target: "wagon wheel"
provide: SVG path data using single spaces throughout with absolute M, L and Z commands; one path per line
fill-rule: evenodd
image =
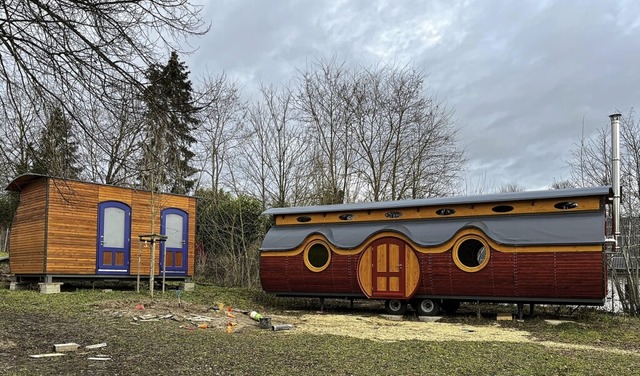
M 391 315 L 403 315 L 406 313 L 407 307 L 407 302 L 405 301 L 395 299 L 385 300 L 385 308 L 387 313 Z
M 438 302 L 434 300 L 430 299 L 423 299 L 419 300 L 414 304 L 419 316 L 433 316 L 437 315 L 440 311 L 440 306 Z

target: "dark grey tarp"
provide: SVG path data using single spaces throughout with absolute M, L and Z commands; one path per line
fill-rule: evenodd
M 305 238 L 313 234 L 321 234 L 334 246 L 344 249 L 356 248 L 376 233 L 390 231 L 405 235 L 418 246 L 430 247 L 442 244 L 449 240 L 460 230 L 466 228 L 478 228 L 496 243 L 513 246 L 588 244 L 603 244 L 605 239 L 604 219 L 604 210 L 596 212 L 579 212 L 558 214 L 498 216 L 452 219 L 441 219 L 343 223 L 330 224 L 273 226 L 266 235 L 261 248 L 262 251 L 276 251 L 293 249 L 301 245 Z

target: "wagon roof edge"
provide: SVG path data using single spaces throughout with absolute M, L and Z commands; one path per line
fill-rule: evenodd
M 335 212 L 345 212 L 361 210 L 372 210 L 381 209 L 385 210 L 429 206 L 440 206 L 462 204 L 474 204 L 483 203 L 546 199 L 566 199 L 575 197 L 594 196 L 609 196 L 613 194 L 611 186 L 598 186 L 592 187 L 551 190 L 528 191 L 520 192 L 462 196 L 454 196 L 430 198 L 406 200 L 372 202 L 294 207 L 269 208 L 261 214 L 270 215 L 303 214 Z

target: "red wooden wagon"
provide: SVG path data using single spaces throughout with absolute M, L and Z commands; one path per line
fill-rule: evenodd
M 276 222 L 267 233 L 260 250 L 260 267 L 262 287 L 267 292 L 280 296 L 363 298 L 385 300 L 388 313 L 401 314 L 410 302 L 420 315 L 437 315 L 441 309 L 453 313 L 462 301 L 603 305 L 606 294 L 606 206 L 612 195 L 611 187 L 588 188 L 526 192 L 399 201 L 269 209 L 265 213 L 273 216 Z

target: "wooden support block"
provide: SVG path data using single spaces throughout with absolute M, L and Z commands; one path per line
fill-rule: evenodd
M 497 321 L 512 321 L 513 319 L 513 314 L 509 313 L 499 313 L 497 316 Z
M 76 343 L 66 343 L 62 344 L 54 344 L 54 349 L 56 353 L 69 352 L 77 351 L 79 347 L 80 346 Z

